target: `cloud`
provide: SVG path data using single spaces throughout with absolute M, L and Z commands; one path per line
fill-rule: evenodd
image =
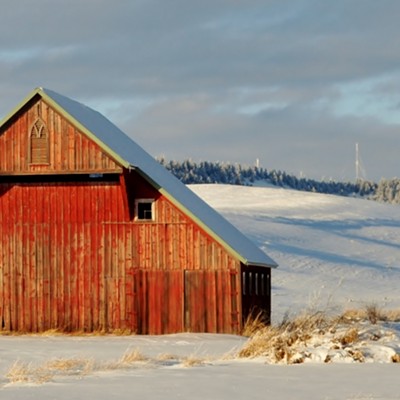
M 372 117 L 336 116 L 322 107 L 311 108 L 300 103 L 280 108 L 267 107 L 262 111 L 243 115 L 226 108 L 221 111 L 215 111 L 216 107 L 223 102 L 220 98 L 216 99 L 205 96 L 164 100 L 149 107 L 137 117 L 125 121 L 123 129 L 155 156 L 163 156 L 169 159 L 185 159 L 239 162 L 249 165 L 260 159 L 263 166 L 269 169 L 278 169 L 312 178 L 355 180 L 355 143 L 359 143 L 367 178 L 377 180 L 383 176 L 392 177 L 396 175 L 396 147 L 398 126 L 384 123 Z M 382 154 L 385 154 L 385 165 L 382 165 Z
M 1 79 L 0 114 L 5 115 L 35 86 L 45 86 L 97 108 L 156 155 L 160 154 L 181 159 L 185 157 L 251 162 L 257 158 L 264 159 L 266 166 L 294 171 L 307 170 L 309 175 L 351 176 L 351 150 L 356 139 L 364 152 L 374 151 L 374 178 L 395 173 L 397 166 L 389 160 L 398 144 L 398 105 L 400 28 L 397 20 L 400 4 L 397 0 L 339 0 L 335 1 L 305 0 L 208 0 L 197 2 L 182 0 L 122 0 L 115 2 L 100 0 L 73 0 L 66 2 L 50 0 L 18 1 L 4 0 L 2 4 L 3 22 L 0 26 L 0 69 Z

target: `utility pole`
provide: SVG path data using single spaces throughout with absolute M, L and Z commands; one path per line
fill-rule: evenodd
M 359 178 L 359 171 L 360 167 L 359 158 L 359 147 L 357 142 L 355 145 L 355 166 L 356 178 L 356 182 L 358 182 Z

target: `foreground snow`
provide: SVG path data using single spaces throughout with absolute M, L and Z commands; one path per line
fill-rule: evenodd
M 230 359 L 230 355 L 243 345 L 243 338 L 227 335 L 210 335 L 180 334 L 178 335 L 139 337 L 0 337 L 0 368 L 2 377 L 0 381 L 0 399 L 14 400 L 38 399 L 45 400 L 50 399 L 65 400 L 86 398 L 95 399 L 179 399 L 261 399 L 272 398 L 277 400 L 298 399 L 316 400 L 327 399 L 399 399 L 398 386 L 399 366 L 395 364 L 322 364 L 311 363 L 287 366 L 266 364 L 263 359 L 251 360 Z M 93 369 L 89 371 L 75 370 L 61 370 L 47 383 L 24 382 L 10 383 L 5 375 L 16 360 L 31 361 L 31 368 L 39 368 L 49 361 L 60 359 L 76 359 L 93 360 Z M 96 368 L 96 363 L 114 362 L 130 349 L 140 349 L 150 360 L 136 362 L 122 367 L 112 368 Z M 159 355 L 168 353 L 179 358 L 188 355 L 201 360 L 201 364 L 186 367 L 179 361 L 161 361 Z
M 78 399 L 82 398 L 105 399 L 247 399 L 400 399 L 398 386 L 399 364 L 390 363 L 391 357 L 399 352 L 399 325 L 394 323 L 375 325 L 357 324 L 360 339 L 357 345 L 347 344 L 340 339 L 350 327 L 344 327 L 314 336 L 298 347 L 298 357 L 302 357 L 301 365 L 268 364 L 268 358 L 240 359 L 234 355 L 247 343 L 245 338 L 228 335 L 192 334 L 116 337 L 0 336 L 0 399 Z M 195 191 L 265 250 L 281 265 L 273 273 L 273 320 L 280 321 L 289 310 L 291 315 L 306 309 L 333 312 L 347 308 L 359 308 L 372 303 L 386 309 L 400 307 L 400 208 L 361 200 L 278 189 L 213 185 L 191 186 Z M 136 349 L 145 356 L 145 360 L 122 362 L 124 355 Z M 364 354 L 364 364 L 354 356 L 356 350 Z M 20 369 L 21 380 L 9 373 Z M 71 366 L 61 368 L 61 360 Z

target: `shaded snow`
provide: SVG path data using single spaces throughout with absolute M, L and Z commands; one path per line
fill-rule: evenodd
M 280 266 L 273 273 L 273 319 L 278 322 L 287 311 L 297 312 L 306 307 L 324 309 L 358 308 L 371 304 L 384 308 L 400 308 L 400 207 L 366 200 L 329 195 L 303 192 L 278 188 L 239 187 L 226 185 L 191 185 L 191 189 L 221 213 L 259 246 L 265 249 Z

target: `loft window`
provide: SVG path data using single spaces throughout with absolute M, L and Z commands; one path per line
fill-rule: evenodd
M 31 127 L 29 135 L 29 162 L 32 164 L 49 164 L 49 136 L 47 127 L 42 119 L 38 118 Z
M 136 220 L 150 221 L 154 220 L 154 200 L 152 199 L 137 199 L 135 202 L 135 212 Z

